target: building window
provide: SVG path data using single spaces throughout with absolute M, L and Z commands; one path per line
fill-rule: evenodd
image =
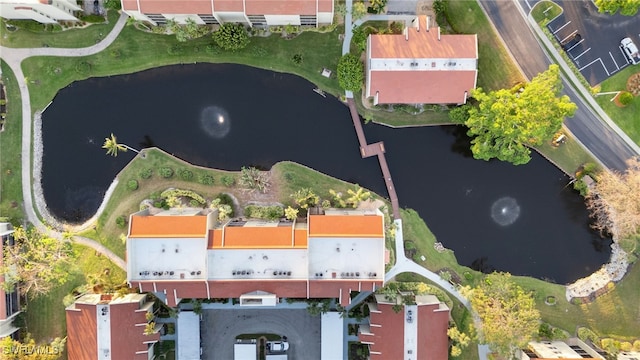
M 206 24 L 219 24 L 218 20 L 212 15 L 204 14 L 199 14 L 200 19 Z
M 166 22 L 166 18 L 161 14 L 145 14 L 150 20 L 158 24 L 165 24 Z
M 249 20 L 253 27 L 254 26 L 266 26 L 267 24 L 266 19 L 264 15 L 248 15 Z
M 301 15 L 300 17 L 300 21 L 302 26 L 307 26 L 311 25 L 312 26 L 316 26 L 317 21 L 316 19 L 316 15 Z

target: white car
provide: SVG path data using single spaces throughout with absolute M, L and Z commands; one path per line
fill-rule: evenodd
M 289 348 L 289 343 L 285 341 L 270 341 L 266 344 L 268 352 L 286 352 Z
M 632 39 L 627 37 L 627 38 L 622 39 L 620 47 L 625 55 L 630 60 L 632 64 L 636 64 L 640 63 L 640 54 L 637 47 L 636 46 L 632 40 Z

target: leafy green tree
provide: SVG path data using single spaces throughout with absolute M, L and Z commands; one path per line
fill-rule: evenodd
M 299 211 L 299 210 L 290 206 L 285 209 L 285 218 L 292 221 L 296 219 L 297 219 Z
M 302 209 L 306 209 L 317 205 L 319 201 L 319 196 L 314 193 L 310 188 L 301 188 L 293 194 L 291 196 L 296 204 Z
M 370 4 L 373 11 L 378 14 L 384 11 L 384 9 L 387 3 L 387 0 L 370 0 Z
M 236 51 L 245 48 L 250 42 L 246 28 L 241 24 L 226 23 L 220 26 L 218 30 L 213 33 L 213 38 L 218 46 L 225 50 Z
M 125 152 L 129 150 L 139 153 L 139 151 L 125 144 L 118 143 L 115 134 L 111 133 L 110 137 L 105 138 L 105 142 L 103 144 L 102 148 L 106 149 L 108 155 L 117 156 L 119 151 Z
M 459 124 L 464 124 L 469 118 L 469 111 L 471 107 L 469 104 L 463 104 L 465 105 L 458 106 L 450 110 L 448 115 L 450 120 L 454 123 Z
M 31 297 L 47 293 L 53 288 L 67 282 L 71 276 L 74 265 L 74 256 L 70 241 L 65 239 L 59 240 L 34 230 L 27 230 L 18 226 L 13 234 L 15 242 L 13 246 L 4 247 L 3 263 L 0 267 L 0 275 L 5 277 L 2 287 L 6 290 L 11 290 L 17 285 L 21 294 L 29 295 Z
M 333 197 L 335 207 L 341 208 L 345 208 L 347 205 L 346 201 L 342 198 L 343 194 L 332 189 L 330 189 L 329 192 Z
M 119 0 L 104 0 L 103 4 L 104 8 L 109 9 L 115 10 L 117 11 L 121 10 L 121 1 Z
M 355 190 L 349 189 L 348 188 L 347 193 L 351 196 L 345 201 L 349 204 L 354 208 L 357 208 L 360 203 L 369 199 L 371 195 L 369 191 L 364 190 L 364 188 L 363 188 L 358 185 L 357 184 Z
M 481 326 L 479 330 L 480 341 L 487 343 L 491 349 L 504 358 L 512 358 L 518 349 L 523 348 L 532 340 L 537 333 L 540 320 L 540 314 L 536 308 L 532 294 L 524 290 L 513 281 L 509 273 L 494 273 L 488 275 L 482 283 L 470 292 L 470 301 L 473 308 L 481 320 Z
M 640 0 L 595 0 L 594 2 L 597 7 L 600 13 L 607 13 L 613 15 L 619 11 L 621 15 L 631 16 L 635 15 L 640 7 Z
M 364 67 L 358 56 L 351 54 L 346 54 L 340 58 L 337 68 L 337 75 L 340 87 L 346 90 L 355 91 L 361 89 L 364 79 Z
M 464 124 L 469 128 L 468 135 L 473 137 L 471 149 L 475 158 L 479 159 L 488 160 L 495 158 L 518 165 L 527 163 L 530 159 L 530 146 L 538 146 L 551 139 L 556 132 L 560 130 L 564 117 L 573 115 L 578 107 L 566 95 L 560 96 L 562 88 L 558 65 L 552 64 L 548 70 L 535 76 L 530 83 L 511 89 L 504 89 L 485 93 L 480 87 L 472 92 L 473 97 L 478 100 L 480 106 L 469 109 L 469 118 Z
M 451 356 L 454 357 L 461 355 L 462 349 L 466 348 L 469 344 L 471 340 L 469 336 L 465 333 L 460 331 L 457 327 L 453 326 L 447 330 L 447 336 L 451 339 L 452 345 L 450 351 Z
M 28 334 L 27 335 L 23 342 L 15 340 L 8 336 L 0 340 L 0 348 L 3 349 L 1 359 L 6 360 L 57 360 L 62 358 L 66 341 L 66 338 L 56 338 L 48 344 L 42 345 L 45 347 L 40 351 L 30 351 L 36 348 L 36 341 Z
M 367 9 L 365 5 L 362 1 L 358 1 L 353 3 L 352 8 L 352 17 L 353 21 L 363 18 L 367 13 Z
M 174 19 L 168 19 L 166 24 L 167 28 L 176 35 L 176 40 L 180 42 L 185 42 L 189 40 L 197 38 L 205 35 L 211 30 L 206 26 L 198 25 L 194 19 L 188 18 L 185 22 L 185 24 L 178 24 Z

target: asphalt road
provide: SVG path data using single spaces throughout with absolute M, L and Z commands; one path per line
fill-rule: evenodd
M 585 78 L 593 86 L 605 80 L 627 66 L 629 66 L 629 62 L 620 49 L 620 41 L 626 37 L 631 37 L 636 44 L 640 46 L 640 16 L 629 17 L 618 14 L 612 16 L 599 13 L 595 5 L 590 1 L 559 1 L 554 1 L 564 9 L 563 13 L 547 25 L 549 29 L 559 41 L 566 39 L 575 33 L 581 34 L 582 40 L 574 47 L 570 48 L 567 52 Z
M 522 13 L 515 1 L 480 0 L 480 2 L 525 75 L 530 79 L 539 73 L 545 71 L 550 63 L 539 44 Z M 579 106 L 574 117 L 566 119 L 564 123 L 577 139 L 581 142 L 608 168 L 621 171 L 626 169 L 626 160 L 635 155 L 633 150 L 607 125 L 598 118 L 582 101 L 569 84 L 563 80 L 564 92 Z M 521 0 L 524 9 L 529 9 L 525 0 Z M 534 6 L 531 0 L 529 5 Z

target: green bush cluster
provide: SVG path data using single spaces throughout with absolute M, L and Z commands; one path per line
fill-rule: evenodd
M 190 181 L 193 179 L 193 175 L 194 176 L 192 171 L 186 169 L 182 169 L 178 171 L 178 174 L 181 179 L 186 181 Z
M 78 73 L 84 75 L 88 75 L 91 71 L 92 66 L 89 62 L 85 61 L 79 61 L 76 65 L 76 67 L 75 68 Z
M 633 100 L 633 96 L 630 92 L 624 91 L 620 93 L 618 97 L 618 101 L 621 102 L 619 103 L 625 106 L 630 104 Z
M 161 177 L 166 178 L 170 178 L 172 177 L 174 173 L 173 169 L 172 169 L 168 167 L 162 167 L 159 169 L 159 173 Z
M 224 175 L 221 177 L 221 181 L 223 185 L 227 187 L 232 187 L 234 184 L 235 186 L 235 179 L 233 176 L 229 175 Z
M 215 182 L 215 180 L 213 176 L 209 174 L 202 174 L 198 177 L 198 181 L 200 184 L 207 185 L 213 185 Z
M 337 76 L 340 87 L 346 90 L 355 91 L 359 90 L 362 86 L 364 79 L 364 67 L 358 56 L 351 54 L 346 54 L 340 58 L 337 68 Z
M 245 217 L 254 218 L 272 220 L 281 219 L 284 215 L 284 209 L 280 206 L 266 206 L 248 205 L 244 210 Z
M 117 226 L 120 228 L 124 228 L 126 225 L 126 217 L 123 215 L 119 216 L 118 216 L 115 221 Z
M 138 181 L 134 179 L 132 179 L 127 182 L 127 188 L 132 191 L 137 190 L 139 186 Z
M 105 17 L 100 15 L 93 14 L 89 14 L 87 15 L 83 15 L 79 17 L 79 19 L 88 23 L 101 23 L 105 22 Z
M 246 28 L 241 24 L 225 23 L 219 27 L 219 29 L 213 33 L 213 39 L 220 48 L 230 51 L 234 51 L 242 49 L 248 45 L 250 41 Z
M 138 174 L 141 179 L 148 179 L 152 177 L 153 171 L 151 168 L 148 168 L 140 170 L 139 174 Z
M 178 189 L 169 189 L 162 192 L 161 195 L 162 198 L 165 199 L 176 197 L 187 197 L 198 202 L 199 205 L 204 205 L 206 202 L 204 198 L 200 195 L 195 192 L 190 190 Z

